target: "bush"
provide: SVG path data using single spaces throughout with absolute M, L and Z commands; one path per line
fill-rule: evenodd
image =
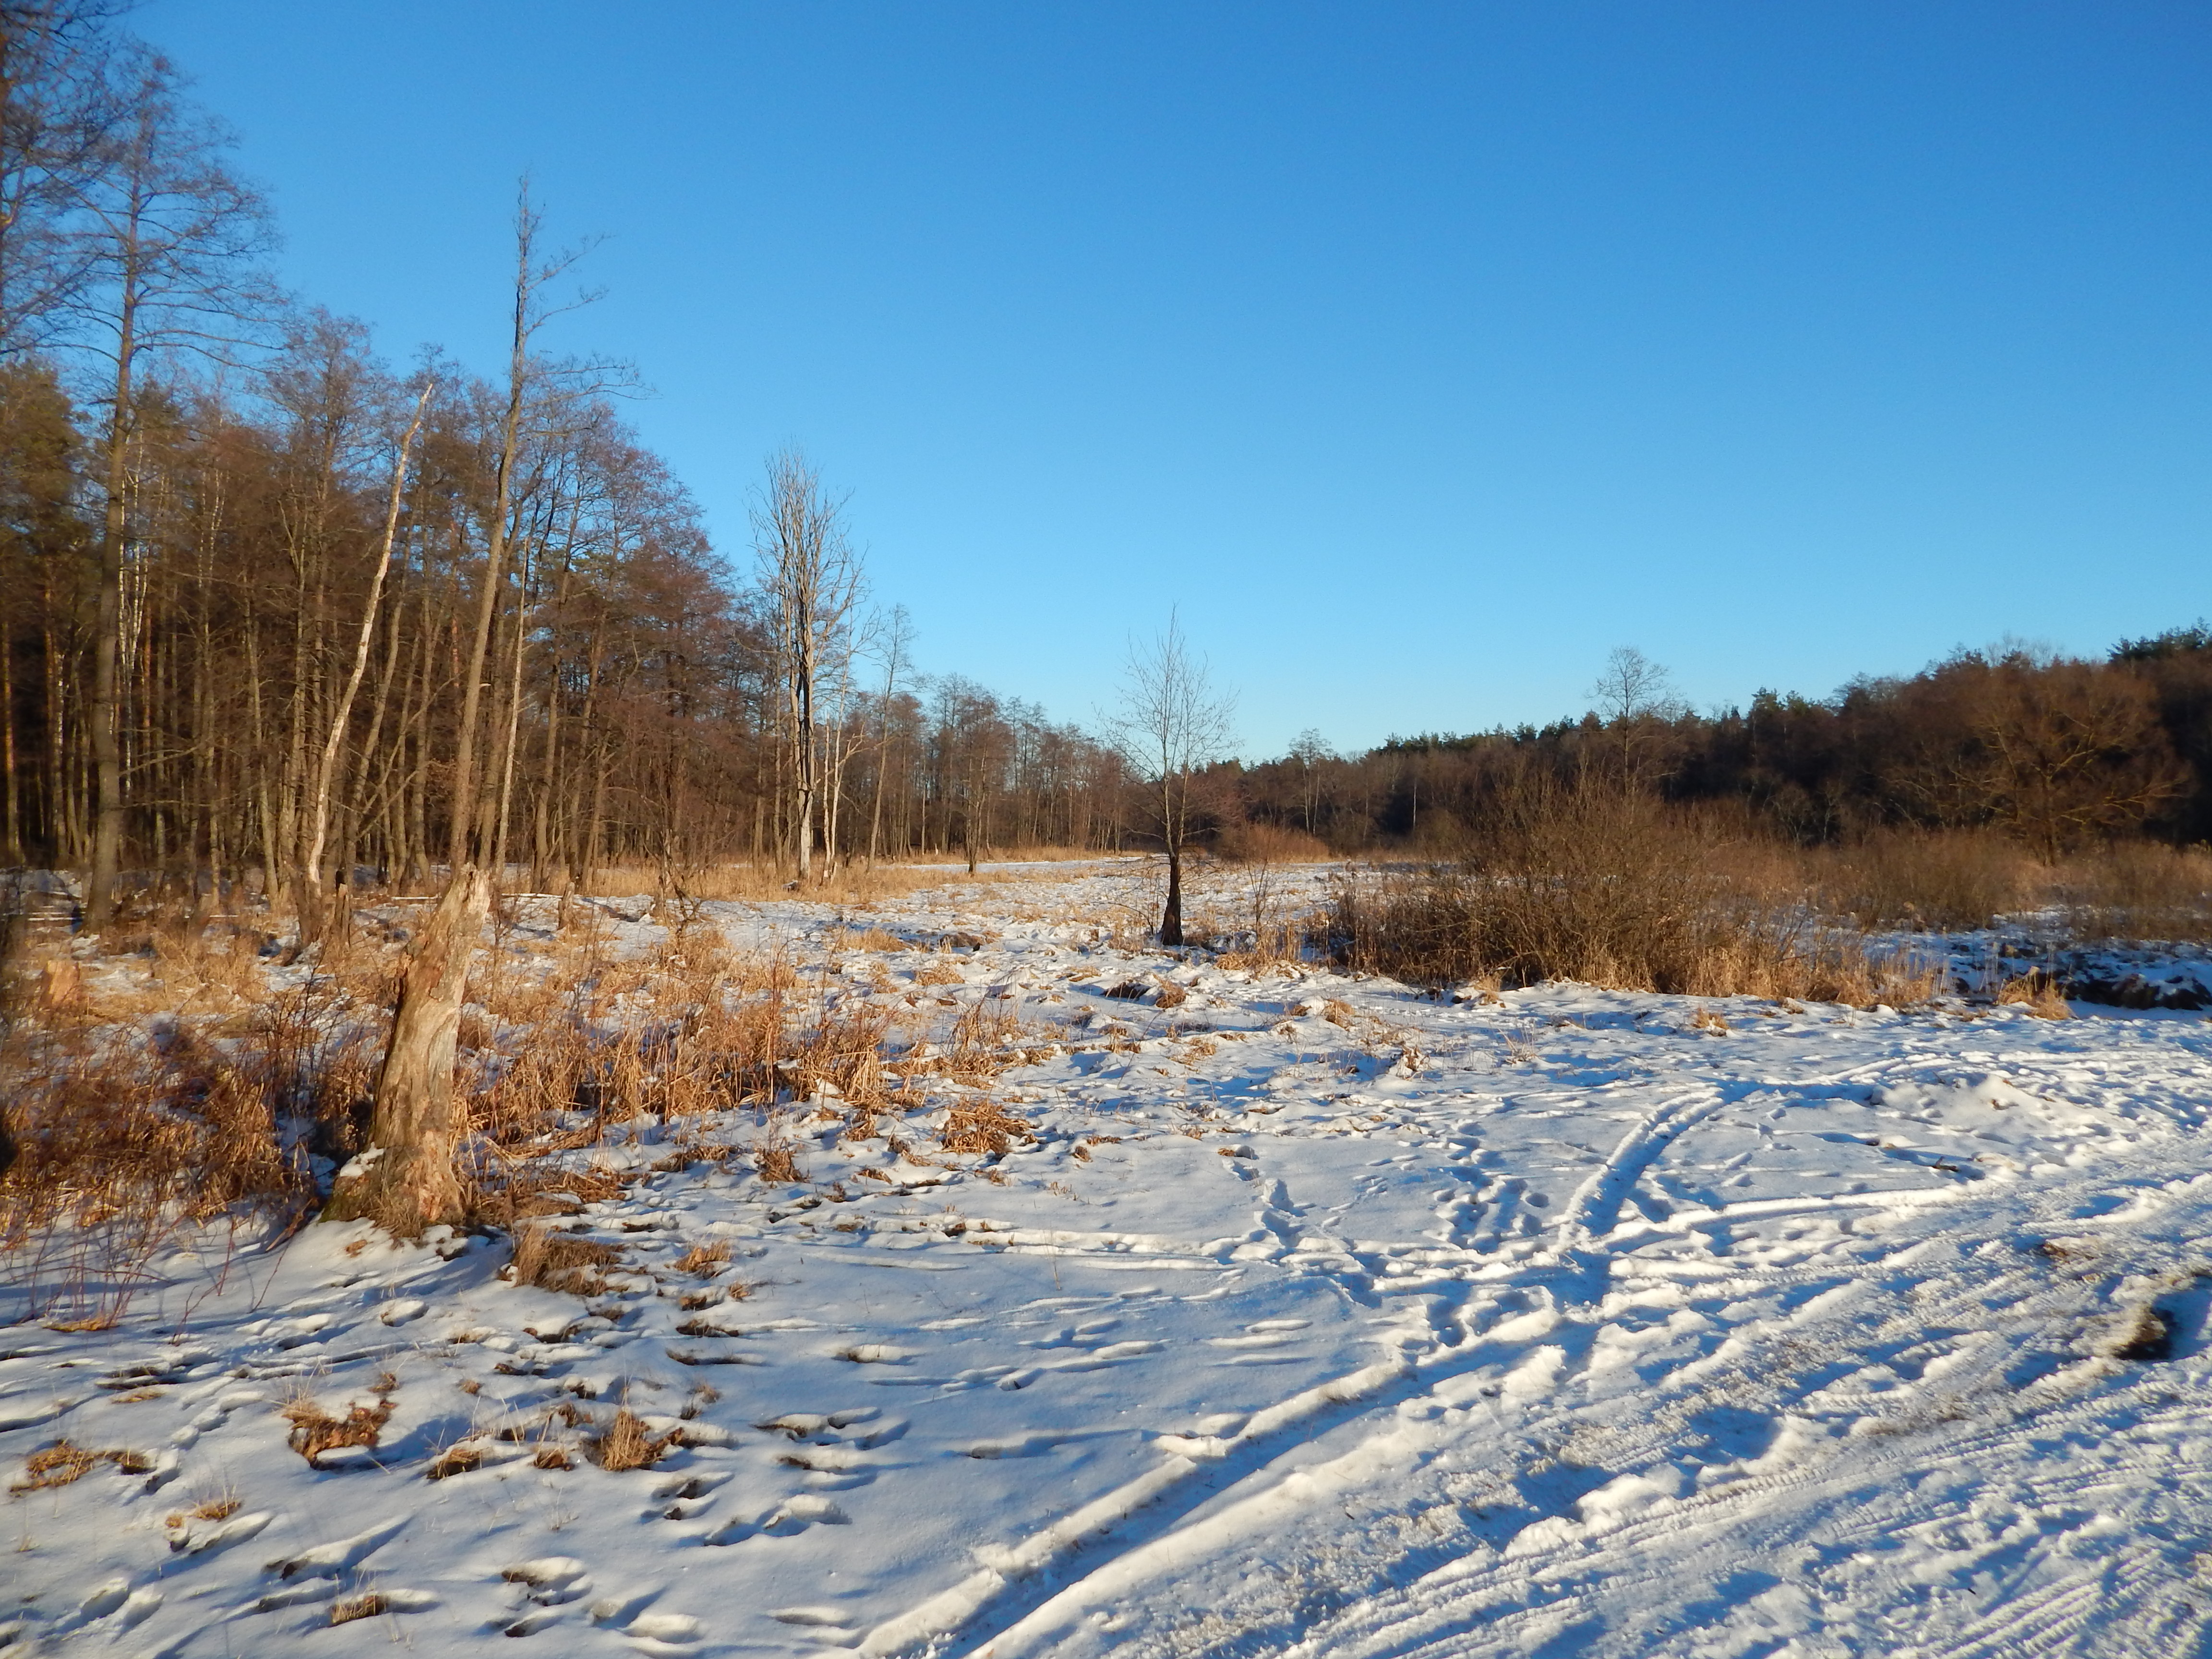
M 2202 847 L 2178 850 L 2154 842 L 2114 842 L 2063 869 L 2058 878 L 2059 896 L 2070 931 L 2082 939 L 2212 940 L 2212 851 Z
M 1263 821 L 1231 823 L 1221 828 L 1214 842 L 1214 851 L 1226 861 L 1243 864 L 1328 861 L 1333 855 L 1326 843 L 1302 830 Z
M 1747 994 L 1868 1004 L 1923 1000 L 1941 987 L 1936 968 L 1868 952 L 1858 935 L 1820 926 L 1803 892 L 1776 880 L 1774 860 L 1732 836 L 1715 820 L 1675 812 L 1647 794 L 1590 783 L 1568 788 L 1539 781 L 1512 791 L 1474 836 L 1475 853 L 1460 864 L 1343 881 L 1335 894 L 1332 937 L 1349 965 L 1436 986 L 1492 976 L 1517 986 L 1559 978 L 1612 988 L 1707 996 Z
M 2029 907 L 2036 902 L 2039 869 L 2014 842 L 1996 830 L 1882 830 L 1814 860 L 1821 877 L 1824 906 L 1868 927 L 1945 931 L 1987 927 L 2006 913 Z

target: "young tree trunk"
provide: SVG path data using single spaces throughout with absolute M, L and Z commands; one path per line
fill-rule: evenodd
M 325 1219 L 372 1218 L 397 1237 L 416 1238 L 433 1224 L 459 1224 L 465 1216 L 454 1152 L 466 1119 L 453 1089 L 459 1013 L 471 964 L 490 902 L 490 884 L 474 865 L 457 868 L 408 965 L 386 1054 L 377 1082 L 368 1147 L 338 1184 L 325 1212 Z
M 98 933 L 110 924 L 124 829 L 118 667 L 125 534 L 125 475 L 131 420 L 134 357 L 135 290 L 128 289 L 120 309 L 112 414 L 105 441 L 105 496 L 100 548 L 92 694 L 90 702 L 91 736 L 97 786 L 95 841 L 84 917 L 85 932 Z
M 1182 851 L 1180 844 L 1171 839 L 1169 847 L 1169 883 L 1159 934 L 1162 947 L 1181 947 L 1184 942 L 1182 918 Z
M 315 767 L 309 806 L 309 830 L 301 876 L 301 920 L 302 939 L 320 939 L 324 933 L 325 887 L 323 859 L 330 819 L 333 784 L 341 748 L 355 702 L 368 666 L 374 630 L 396 541 L 410 453 L 425 419 L 435 383 L 426 378 L 411 421 L 397 448 L 382 535 L 372 573 L 348 678 L 332 708 L 325 738 Z

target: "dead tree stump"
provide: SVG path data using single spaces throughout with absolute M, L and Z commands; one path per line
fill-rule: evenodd
M 408 965 L 386 1056 L 376 1083 L 368 1147 L 343 1174 L 324 1212 L 325 1219 L 372 1218 L 397 1237 L 417 1238 L 431 1225 L 460 1224 L 465 1207 L 454 1153 L 465 1121 L 453 1089 L 459 1015 L 466 980 L 490 902 L 489 883 L 476 866 L 464 864 L 447 884 Z

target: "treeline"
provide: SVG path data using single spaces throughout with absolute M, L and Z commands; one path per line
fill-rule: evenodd
M 1747 708 L 1698 715 L 1670 694 L 1664 672 L 1632 651 L 1618 652 L 1595 691 L 1600 708 L 1576 720 L 1471 735 L 1396 738 L 1359 757 L 1336 757 L 1310 733 L 1286 757 L 1247 769 L 1218 769 L 1212 781 L 1223 836 L 1232 848 L 1251 823 L 1312 836 L 1340 853 L 1393 845 L 1453 853 L 1532 781 L 1619 782 L 1680 803 L 1723 803 L 1787 840 L 1807 845 L 1845 842 L 1881 829 L 2000 829 L 2047 861 L 2107 837 L 2147 836 L 2184 845 L 2212 839 L 2212 635 L 2203 624 L 2118 645 L 2102 660 L 2074 659 L 2025 648 L 1963 650 L 1911 677 L 1858 679 L 1825 702 L 1762 690 Z
M 553 354 L 544 328 L 566 305 L 574 252 L 548 251 L 527 197 L 517 210 L 510 360 L 491 380 L 434 357 L 403 374 L 377 358 L 365 327 L 281 295 L 262 264 L 271 238 L 264 204 L 230 168 L 228 137 L 185 100 L 176 68 L 118 29 L 100 0 L 0 0 L 0 750 L 6 764 L 0 860 L 90 869 L 89 921 L 103 919 L 121 872 L 225 881 L 251 869 L 309 917 L 363 866 L 384 881 L 420 882 L 435 865 L 528 866 L 533 886 L 586 884 L 607 864 L 647 862 L 675 872 L 738 857 L 800 864 L 913 850 L 1114 841 L 1126 781 L 1118 758 L 1078 732 L 963 678 L 916 678 L 902 613 L 878 611 L 844 538 L 839 504 L 799 455 L 773 457 L 761 489 L 756 568 L 741 574 L 709 542 L 693 501 L 619 416 L 620 366 Z

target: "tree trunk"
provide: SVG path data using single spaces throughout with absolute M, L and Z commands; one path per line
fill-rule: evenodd
M 1181 947 L 1184 942 L 1182 918 L 1182 896 L 1181 884 L 1182 848 L 1171 839 L 1168 848 L 1169 882 L 1159 937 L 1162 947 Z
M 374 631 L 396 542 L 410 456 L 426 416 L 435 384 L 426 378 L 411 422 L 398 445 L 382 534 L 373 568 L 348 678 L 331 712 L 329 726 L 313 775 L 306 854 L 302 860 L 300 914 L 302 939 L 320 939 L 324 935 L 325 885 L 322 862 L 330 819 L 333 781 L 354 702 L 368 665 Z
M 118 665 L 125 532 L 125 473 L 131 411 L 136 312 L 136 284 L 127 286 L 120 311 L 112 415 L 106 439 L 103 517 L 100 541 L 90 720 L 96 779 L 96 823 L 92 869 L 84 916 L 85 932 L 97 933 L 110 923 L 124 829 Z
M 342 1177 L 325 1212 L 325 1219 L 372 1218 L 397 1237 L 416 1238 L 431 1225 L 460 1224 L 465 1212 L 454 1152 L 466 1120 L 453 1088 L 459 1013 L 470 968 L 490 902 L 490 885 L 474 865 L 457 868 L 408 965 L 386 1054 L 378 1080 L 368 1151 L 348 1167 L 356 1173 Z

